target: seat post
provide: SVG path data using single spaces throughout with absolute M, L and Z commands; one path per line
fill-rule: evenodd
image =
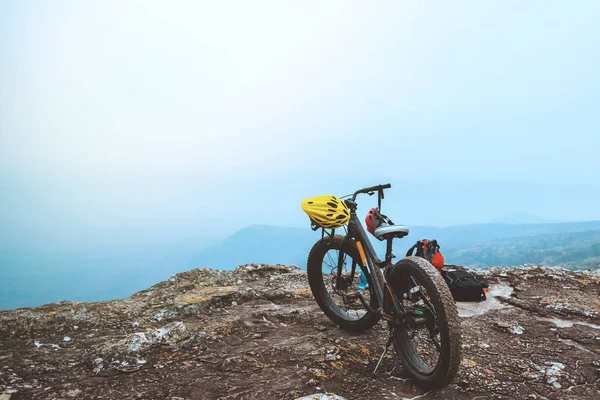
M 394 236 L 393 234 L 389 234 L 391 235 L 387 235 L 387 240 L 386 253 L 385 258 L 386 264 L 390 264 L 392 260 L 393 256 L 393 252 L 392 254 L 393 249 L 392 247 Z

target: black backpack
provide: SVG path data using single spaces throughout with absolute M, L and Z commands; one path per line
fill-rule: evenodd
M 486 299 L 486 292 L 489 285 L 487 281 L 481 277 L 466 271 L 458 270 L 442 270 L 442 275 L 448 286 L 455 300 L 468 302 L 485 301 Z

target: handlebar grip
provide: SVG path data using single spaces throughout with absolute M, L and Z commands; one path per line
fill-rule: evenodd
M 391 184 L 381 184 L 383 185 L 378 185 L 370 187 L 360 190 L 360 192 L 368 192 L 379 191 L 379 190 L 391 188 Z
M 389 184 L 383 184 L 371 187 L 370 189 L 369 187 L 367 191 L 377 191 L 385 189 L 391 188 L 391 184 L 387 183 Z
M 377 191 L 381 191 L 381 194 L 383 194 L 383 189 L 387 189 L 391 188 L 391 184 L 387 183 L 389 184 L 384 184 L 370 187 L 361 189 L 355 192 L 352 197 L 352 201 L 356 200 L 357 195 L 361 193 L 368 193 Z

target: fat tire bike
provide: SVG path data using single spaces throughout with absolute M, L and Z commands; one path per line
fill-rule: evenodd
M 378 194 L 378 204 L 380 209 L 385 189 L 391 188 L 390 183 L 361 189 L 350 195 L 342 197 L 350 213 L 350 218 L 344 229 L 345 235 L 336 234 L 334 229 L 321 228 L 313 224 L 313 230 L 322 229 L 321 239 L 316 242 L 310 251 L 307 263 L 308 280 L 314 298 L 325 315 L 342 329 L 355 332 L 365 332 L 383 319 L 387 325 L 389 333 L 385 347 L 373 371 L 374 376 L 391 345 L 413 382 L 425 389 L 440 389 L 452 382 L 458 371 L 461 360 L 461 328 L 456 305 L 449 289 L 438 270 L 428 261 L 422 257 L 408 256 L 395 263 L 392 245 L 393 239 L 408 235 L 408 228 L 402 225 L 384 224 L 375 229 L 374 237 L 387 242 L 385 257 L 382 261 L 377 255 L 356 213 L 357 207 L 356 199 L 359 194 Z M 366 277 L 367 285 L 358 285 L 361 273 Z

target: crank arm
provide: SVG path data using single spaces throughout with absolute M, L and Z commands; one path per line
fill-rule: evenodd
M 380 309 L 374 309 L 368 304 L 364 298 L 361 293 L 355 292 L 347 295 L 350 296 L 355 297 L 359 299 L 363 307 L 369 311 L 370 312 L 378 314 L 382 314 Z

